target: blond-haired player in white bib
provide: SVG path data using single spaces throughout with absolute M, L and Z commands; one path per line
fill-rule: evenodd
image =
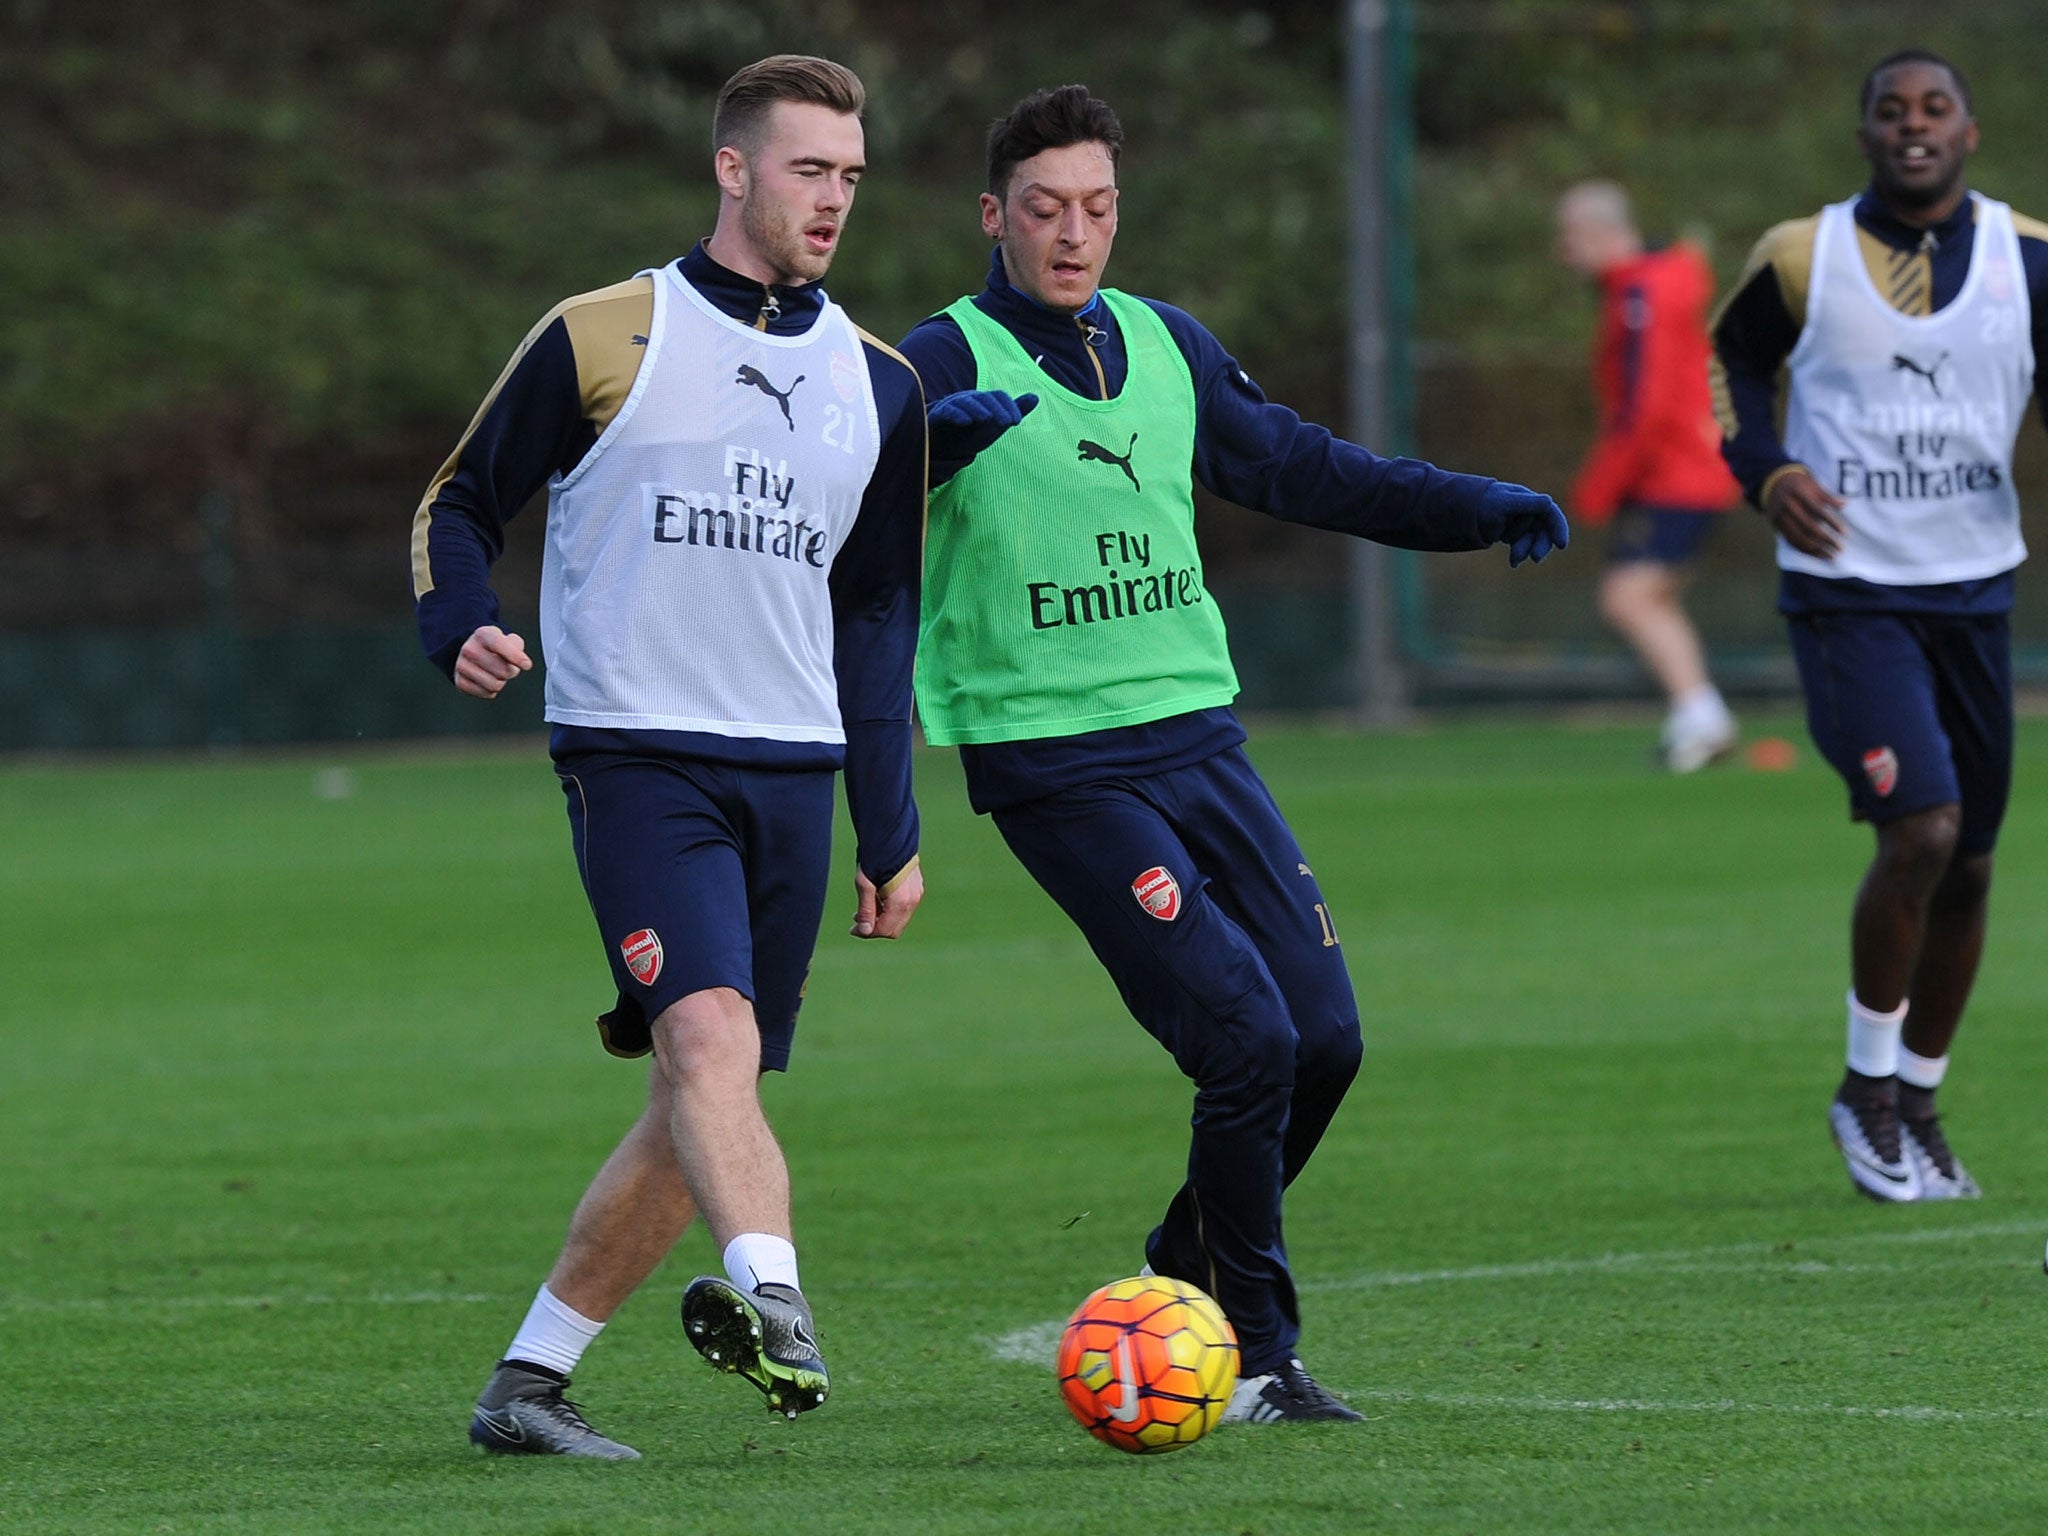
M 701 1213 L 726 1271 L 691 1282 L 682 1301 L 685 1335 L 716 1367 L 743 1375 L 789 1416 L 822 1404 L 829 1386 L 809 1307 L 799 1289 L 787 1166 L 757 1098 L 760 1074 L 785 1068 L 825 897 L 835 771 L 843 765 L 858 845 L 856 937 L 900 935 L 922 893 L 910 779 L 910 681 L 917 620 L 925 463 L 923 397 L 909 364 L 858 329 L 821 289 L 864 169 L 863 88 L 851 71 L 823 59 L 776 55 L 737 73 L 719 95 L 713 137 L 719 204 L 714 234 L 676 262 L 557 306 L 525 340 L 425 498 L 414 524 L 415 588 L 424 647 L 464 693 L 493 699 L 532 664 L 522 638 L 502 629 L 488 578 L 508 518 L 545 484 L 549 519 L 540 591 L 546 714 L 578 863 L 619 995 L 598 1026 L 613 1055 L 652 1058 L 647 1107 L 583 1195 L 556 1263 L 475 1407 L 469 1438 L 490 1452 L 630 1460 L 639 1453 L 595 1431 L 563 1393 L 582 1351 Z

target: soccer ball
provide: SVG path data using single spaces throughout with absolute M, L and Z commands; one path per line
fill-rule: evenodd
M 1098 1439 L 1121 1450 L 1141 1454 L 1171 1451 L 1194 1442 L 1215 1426 L 1224 1413 L 1237 1380 L 1239 1350 L 1235 1332 L 1213 1300 L 1191 1284 L 1161 1276 L 1141 1276 L 1108 1284 L 1087 1298 L 1068 1321 L 1056 1358 L 1060 1389 L 1069 1412 Z

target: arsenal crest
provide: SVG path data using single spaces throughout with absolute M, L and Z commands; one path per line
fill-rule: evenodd
M 663 948 L 658 935 L 651 929 L 641 929 L 629 935 L 621 941 L 620 948 L 627 968 L 642 985 L 651 986 L 659 976 L 663 961 Z
M 1898 773 L 1898 760 L 1893 750 L 1887 746 L 1869 750 L 1862 756 L 1862 765 L 1874 792 L 1880 798 L 1888 797 L 1895 789 Z
M 830 377 L 835 391 L 843 402 L 852 403 L 859 397 L 862 376 L 860 366 L 856 360 L 835 349 L 830 358 Z
M 1131 888 L 1141 907 L 1151 915 L 1163 921 L 1171 921 L 1176 918 L 1181 908 L 1181 891 L 1172 874 L 1164 866 L 1155 866 L 1137 877 Z

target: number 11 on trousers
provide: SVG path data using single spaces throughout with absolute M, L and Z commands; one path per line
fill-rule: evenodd
M 1319 902 L 1314 904 L 1321 929 L 1323 947 L 1336 947 L 1340 942 L 1335 931 L 1332 917 L 1326 904 Z

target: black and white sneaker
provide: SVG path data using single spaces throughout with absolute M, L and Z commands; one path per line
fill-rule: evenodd
M 1315 1381 L 1297 1359 L 1290 1360 L 1273 1372 L 1239 1380 L 1219 1424 L 1248 1423 L 1362 1421 L 1363 1416 Z
M 681 1310 L 685 1330 L 693 1345 L 717 1370 L 741 1375 L 762 1391 L 771 1410 L 791 1418 L 822 1405 L 829 1392 L 828 1370 L 820 1355 L 810 1307 L 794 1287 L 770 1283 L 748 1293 L 721 1277 L 705 1276 L 693 1280 L 684 1293 Z
M 641 1460 L 638 1450 L 600 1434 L 585 1419 L 578 1405 L 563 1396 L 569 1381 L 507 1361 L 499 1364 L 476 1404 L 469 1430 L 469 1440 L 492 1453 L 522 1455 L 560 1455 L 612 1461 Z
M 1918 1177 L 1921 1200 L 1975 1199 L 1981 1197 L 1981 1189 L 1947 1144 L 1938 1115 L 1917 1118 L 1900 1117 L 1902 1151 Z
M 1924 1198 L 1918 1171 L 1904 1150 L 1900 1120 L 1895 1103 L 1879 1097 L 1851 1101 L 1838 1095 L 1829 1108 L 1829 1127 L 1856 1190 L 1872 1199 L 1883 1202 L 1911 1202 Z

